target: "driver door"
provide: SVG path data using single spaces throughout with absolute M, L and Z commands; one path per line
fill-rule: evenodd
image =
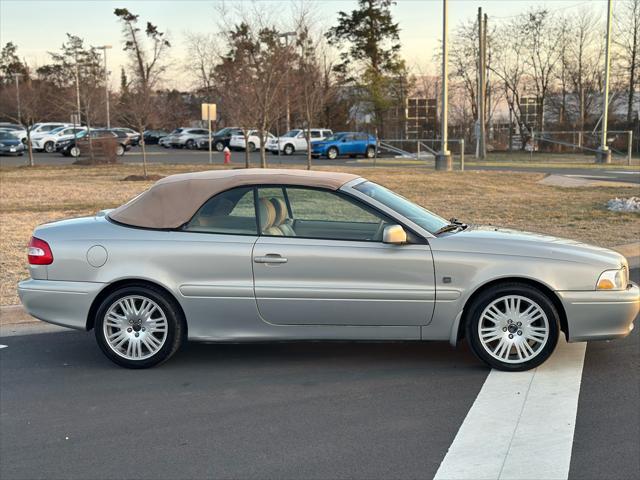
M 253 249 L 253 268 L 255 293 L 259 313 L 265 322 L 278 325 L 397 326 L 424 325 L 429 324 L 433 311 L 435 294 L 433 260 L 427 242 L 402 245 L 385 244 L 381 240 L 384 227 L 394 222 L 353 199 L 337 192 L 299 187 L 270 187 L 258 189 L 258 199 L 261 234 Z M 272 212 L 269 205 L 274 205 L 276 211 Z

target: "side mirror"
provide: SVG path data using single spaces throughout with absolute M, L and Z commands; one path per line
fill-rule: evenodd
M 399 245 L 407 243 L 407 236 L 405 231 L 402 226 L 398 225 L 390 225 L 386 226 L 383 232 L 383 242 L 389 244 L 394 244 Z

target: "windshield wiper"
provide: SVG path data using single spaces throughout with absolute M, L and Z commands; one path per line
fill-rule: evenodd
M 464 230 L 469 226 L 464 223 L 459 221 L 455 218 L 451 218 L 449 221 L 450 223 L 442 227 L 435 232 L 434 235 L 439 235 L 439 234 L 460 229 L 460 230 Z

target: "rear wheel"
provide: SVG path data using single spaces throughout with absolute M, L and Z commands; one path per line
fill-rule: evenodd
M 248 145 L 248 149 L 250 152 L 254 152 L 256 150 L 256 146 L 255 143 L 251 142 L 249 142 Z
M 122 144 L 118 144 L 116 148 L 116 155 L 119 156 L 123 156 L 125 153 L 125 148 Z
M 328 149 L 327 154 L 327 158 L 328 158 L 332 160 L 336 159 L 338 156 L 338 150 L 336 147 L 332 147 Z
M 375 149 L 373 146 L 369 146 L 366 150 L 365 155 L 366 158 L 370 159 L 375 157 Z
M 223 142 L 221 141 L 216 141 L 214 144 L 214 149 L 219 152 L 221 152 L 223 151 L 225 146 Z
M 46 153 L 50 153 L 54 152 L 55 148 L 55 146 L 54 142 L 50 141 L 49 141 L 44 144 L 44 149 Z
M 73 146 L 69 151 L 70 155 L 75 158 L 76 158 L 80 156 L 80 151 L 79 147 L 75 146 Z
M 175 301 L 159 289 L 148 286 L 132 285 L 116 290 L 104 299 L 97 311 L 94 326 L 97 342 L 104 354 L 113 362 L 125 368 L 149 368 L 167 360 L 180 348 L 185 332 L 182 314 Z
M 477 297 L 469 307 L 466 319 L 466 335 L 472 350 L 479 358 L 493 368 L 508 371 L 522 371 L 534 368 L 542 364 L 553 352 L 557 344 L 560 330 L 558 313 L 553 303 L 543 292 L 529 285 L 516 283 L 500 285 L 484 292 Z

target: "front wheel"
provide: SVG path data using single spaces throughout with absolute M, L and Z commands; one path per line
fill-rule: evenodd
M 493 368 L 506 371 L 524 371 L 537 367 L 550 357 L 556 347 L 560 332 L 559 315 L 553 303 L 548 296 L 536 288 L 525 284 L 510 283 L 497 286 L 480 294 L 471 304 L 466 315 L 466 335 L 472 350 L 477 357 Z
M 194 140 L 192 139 L 190 139 L 186 141 L 185 146 L 188 149 L 193 149 L 195 144 Z
M 223 142 L 221 141 L 217 141 L 214 145 L 214 149 L 218 152 L 222 152 L 224 150 L 225 146 Z
M 337 158 L 339 153 L 337 148 L 335 147 L 331 147 L 327 152 L 327 158 L 333 160 Z
M 250 152 L 254 152 L 256 150 L 256 146 L 255 143 L 251 142 L 249 142 L 248 145 L 248 151 Z
M 141 285 L 130 285 L 117 290 L 106 297 L 98 308 L 94 325 L 97 342 L 104 354 L 117 365 L 128 368 L 149 368 L 167 360 L 180 348 L 185 332 L 182 314 L 175 301 L 159 289 Z
M 70 155 L 75 158 L 79 157 L 80 155 L 80 150 L 76 145 L 69 150 Z
M 126 150 L 124 146 L 120 144 L 118 144 L 116 148 L 116 155 L 118 156 L 122 156 L 125 154 L 125 150 Z
M 44 144 L 44 149 L 46 153 L 51 153 L 55 151 L 55 146 L 54 142 L 50 141 L 49 141 Z
M 283 153 L 288 156 L 292 155 L 294 153 L 295 149 L 293 145 L 292 144 L 288 144 L 284 146 Z

